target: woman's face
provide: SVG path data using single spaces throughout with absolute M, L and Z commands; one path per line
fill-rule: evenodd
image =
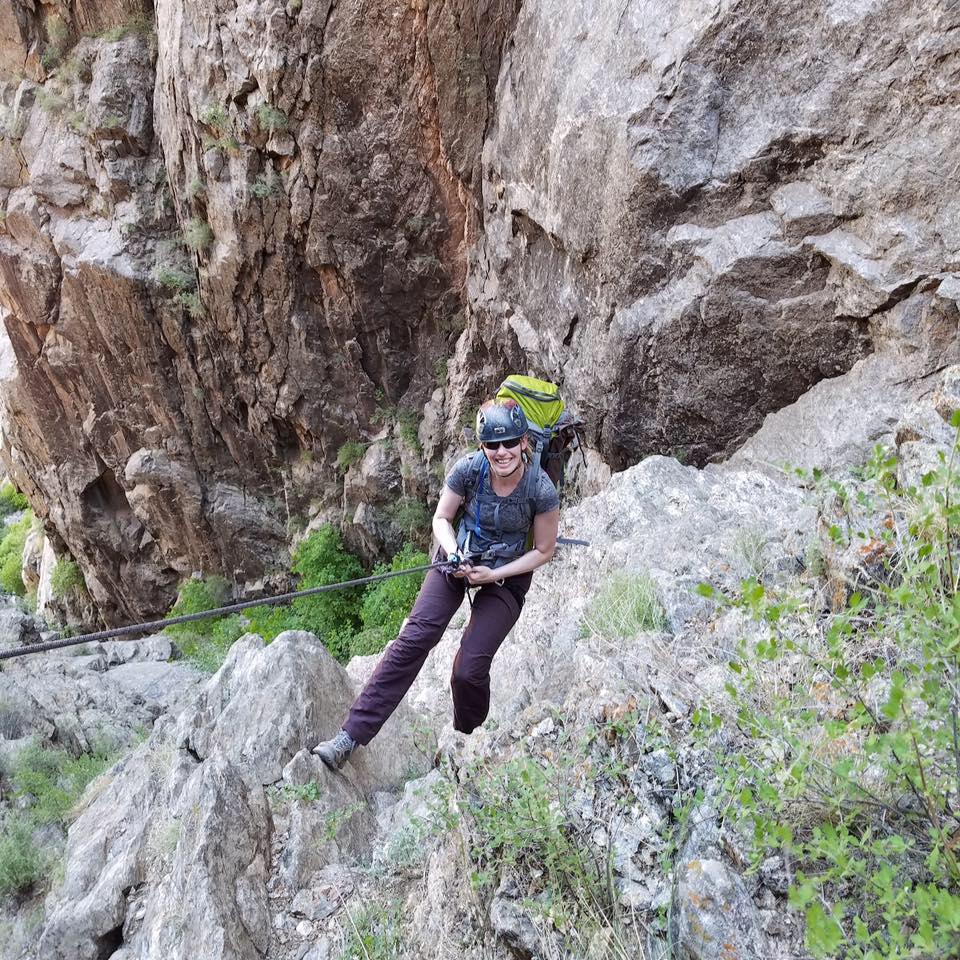
M 518 445 L 511 447 L 507 447 L 500 443 L 496 449 L 491 449 L 485 443 L 483 446 L 484 452 L 490 465 L 491 470 L 499 477 L 507 477 L 514 473 L 520 466 L 522 456 L 528 448 L 527 438 L 523 437 Z

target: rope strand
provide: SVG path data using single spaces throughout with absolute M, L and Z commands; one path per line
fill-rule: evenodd
M 94 632 L 64 639 L 60 638 L 0 652 L 0 660 L 112 638 L 144 633 L 183 623 L 194 622 L 260 606 L 274 605 L 335 590 L 365 585 L 405 575 L 425 572 L 445 566 L 445 561 L 429 564 L 312 588 L 261 599 L 245 601 L 205 611 Z
M 240 602 L 200 612 L 99 631 L 68 638 L 59 638 L 7 650 L 0 650 L 0 661 L 26 655 L 107 639 L 146 633 L 183 623 L 195 622 L 256 607 L 279 604 L 336 590 L 362 586 L 398 577 L 448 567 L 446 560 L 428 564 L 316 587 L 265 598 Z M 587 541 L 557 537 L 557 545 L 589 546 Z M 471 555 L 464 559 L 471 563 L 483 559 L 482 555 Z

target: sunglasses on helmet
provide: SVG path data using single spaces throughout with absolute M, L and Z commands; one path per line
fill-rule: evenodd
M 519 445 L 523 439 L 520 437 L 498 441 L 486 441 L 482 442 L 482 447 L 486 450 L 491 451 L 495 451 L 500 448 L 501 444 L 505 449 L 512 449 Z

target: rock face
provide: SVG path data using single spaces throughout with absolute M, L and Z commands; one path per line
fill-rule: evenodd
M 313 876 L 331 860 L 360 849 L 372 828 L 372 817 L 360 814 L 371 794 L 426 771 L 426 756 L 415 746 L 410 715 L 403 709 L 392 719 L 377 742 L 345 776 L 334 776 L 301 748 L 315 742 L 342 718 L 354 695 L 343 670 L 310 634 L 285 633 L 267 647 L 257 636 L 241 637 L 220 669 L 180 711 L 174 710 L 156 723 L 151 737 L 107 775 L 107 782 L 70 829 L 64 882 L 51 900 L 38 946 L 39 954 L 60 960 L 95 960 L 102 956 L 253 959 L 265 955 L 274 937 L 268 886 L 274 869 L 290 893 L 308 889 Z M 307 786 L 317 802 L 305 809 L 283 797 Z
M 160 0 L 152 19 L 132 0 L 77 5 L 69 22 L 49 8 L 16 7 L 0 23 L 5 135 L 0 143 L 0 300 L 6 332 L 1 399 L 5 463 L 45 519 L 56 550 L 73 554 L 105 619 L 116 621 L 165 606 L 178 580 L 195 570 L 219 570 L 241 587 L 283 568 L 289 533 L 311 513 L 354 524 L 352 542 L 370 552 L 403 538 L 387 507 L 436 489 L 428 465 L 449 452 L 463 417 L 512 366 L 553 377 L 586 418 L 592 456 L 619 469 L 654 451 L 699 464 L 731 451 L 776 410 L 874 350 L 908 343 L 924 352 L 957 321 L 956 108 L 952 103 L 955 11 L 888 0 L 851 7 L 829 1 L 661 8 L 601 0 L 569 5 L 555 0 L 411 3 L 249 2 L 228 11 L 213 3 Z M 388 444 L 355 473 L 344 496 L 334 462 L 344 442 Z M 393 478 L 382 493 L 372 477 Z
M 176 582 L 194 570 L 220 570 L 242 583 L 284 564 L 288 525 L 314 499 L 337 501 L 336 451 L 346 439 L 363 439 L 376 410 L 423 404 L 438 377 L 432 357 L 446 354 L 462 322 L 466 247 L 477 236 L 480 146 L 504 37 L 513 23 L 513 3 L 505 0 L 477 11 L 467 2 L 399 9 L 393 4 L 247 4 L 227 15 L 213 4 L 159 3 L 155 21 L 143 22 L 139 5 L 116 3 L 93 24 L 82 3 L 70 23 L 48 9 L 18 10 L 18 27 L 5 35 L 3 58 L 28 62 L 27 78 L 5 80 L 0 269 L 5 337 L 4 449 L 14 477 L 85 572 L 87 585 L 109 622 L 167 605 Z
M 942 105 L 940 91 L 955 84 L 952 43 L 941 31 L 957 14 L 888 1 L 850 7 L 834 3 L 725 4 L 701 7 L 540 0 L 524 4 L 498 82 L 495 119 L 484 148 L 484 233 L 470 281 L 478 318 L 460 357 L 463 375 L 489 359 L 491 343 L 511 344 L 505 355 L 563 381 L 593 427 L 593 441 L 614 466 L 623 467 L 646 453 L 669 450 L 699 462 L 746 439 L 769 411 L 797 399 L 813 382 L 842 372 L 878 339 L 884 314 L 914 291 L 932 292 L 956 265 L 955 171 L 947 159 L 955 139 L 955 107 Z M 916 148 L 925 159 L 903 162 Z

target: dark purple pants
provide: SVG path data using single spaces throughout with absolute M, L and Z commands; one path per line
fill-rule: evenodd
M 386 650 L 374 673 L 353 705 L 342 728 L 360 744 L 368 744 L 396 708 L 423 666 L 430 651 L 439 641 L 451 618 L 462 603 L 467 581 L 433 569 L 428 572 L 408 620 L 398 636 Z M 455 729 L 470 734 L 488 715 L 490 696 L 489 674 L 493 657 L 520 614 L 532 573 L 506 579 L 503 585 L 491 584 L 481 586 L 474 596 L 471 616 L 462 636 L 451 677 Z

